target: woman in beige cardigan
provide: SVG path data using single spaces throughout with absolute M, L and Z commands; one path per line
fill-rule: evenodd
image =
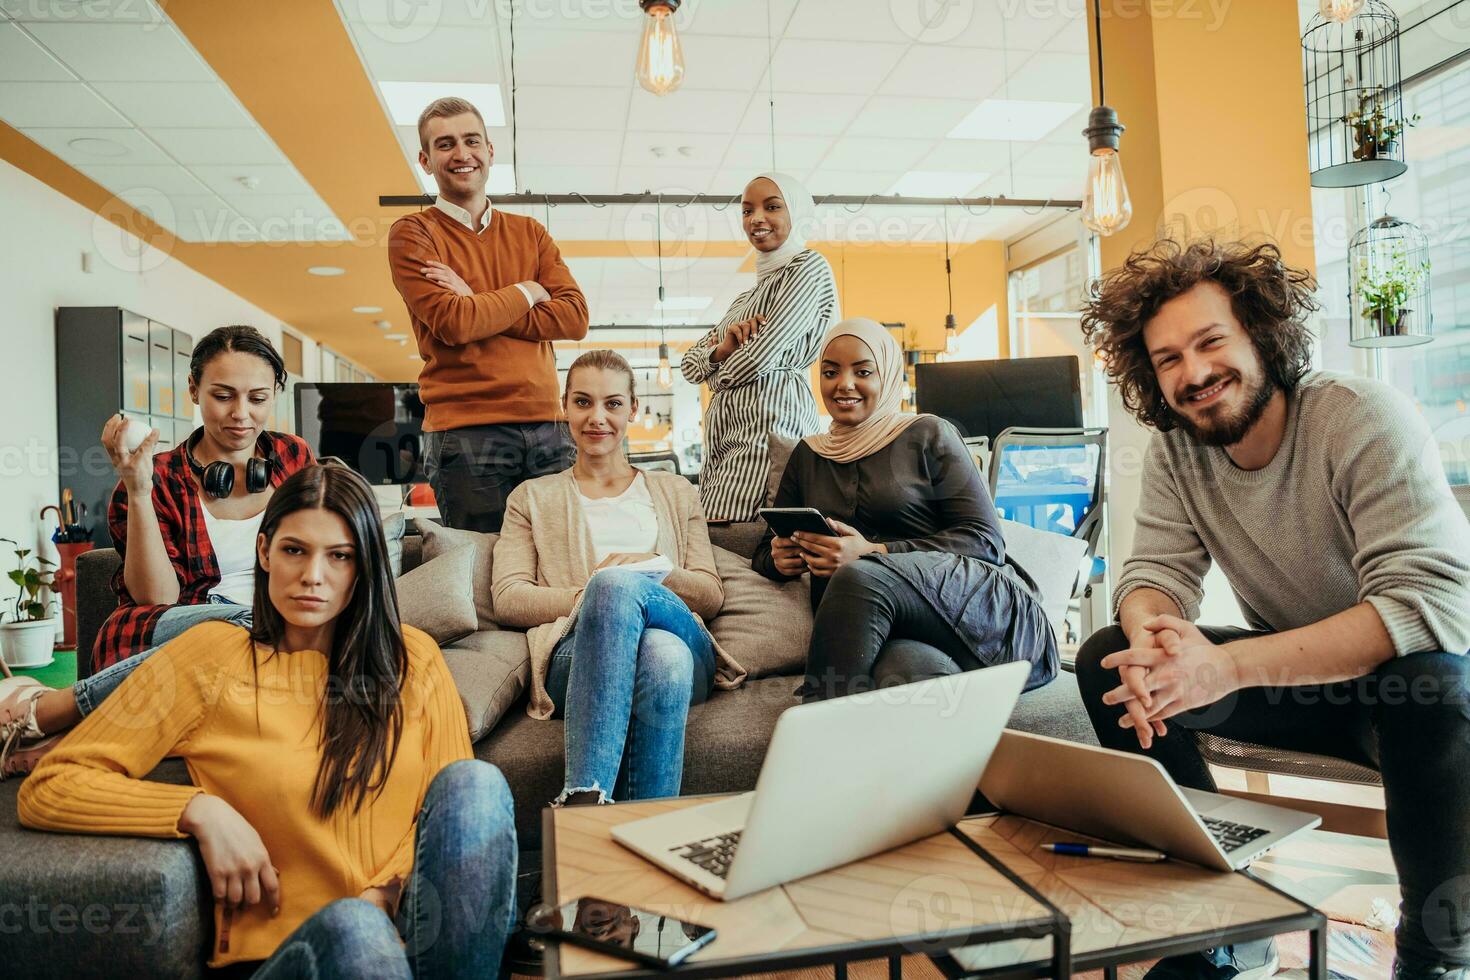
M 564 405 L 578 453 L 573 469 L 525 482 L 509 496 L 503 529 L 494 553 L 494 601 L 498 618 L 506 625 L 528 629 L 533 683 L 529 711 L 535 718 L 566 717 L 564 787 L 555 804 L 597 803 L 678 795 L 682 778 L 684 731 L 689 706 L 704 701 L 713 686 L 736 687 L 745 671 L 717 648 L 702 622 L 718 613 L 724 598 L 696 489 L 678 474 L 636 471 L 621 448 L 625 432 L 637 408 L 631 367 L 613 351 L 599 350 L 581 355 L 568 372 Z

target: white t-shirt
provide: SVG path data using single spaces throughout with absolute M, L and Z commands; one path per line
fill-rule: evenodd
M 215 552 L 221 575 L 220 583 L 209 593 L 239 604 L 249 606 L 253 604 L 256 557 L 256 544 L 264 512 L 243 520 L 228 520 L 215 517 L 201 501 L 200 505 L 204 515 L 207 535 Z
M 653 553 L 657 543 L 658 519 L 643 473 L 639 471 L 630 485 L 621 495 L 608 498 L 588 498 L 578 490 L 591 535 L 595 559 L 599 563 L 612 553 Z

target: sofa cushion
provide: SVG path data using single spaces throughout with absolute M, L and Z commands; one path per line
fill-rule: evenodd
M 726 523 L 710 523 L 709 534 L 712 545 L 726 550 L 744 558 L 749 562 L 764 535 L 767 526 L 763 520 L 748 522 Z
M 406 573 L 395 581 L 402 621 L 427 633 L 441 646 L 475 633 L 477 627 L 477 614 L 471 589 L 476 559 L 476 548 L 471 544 L 446 552 Z
M 1001 519 L 1000 523 L 1007 556 L 1022 567 L 1036 584 L 1041 593 L 1041 604 L 1050 623 L 1059 635 L 1063 633 L 1066 613 L 1086 554 L 1087 544 L 1083 539 L 1037 529 L 1011 520 Z
M 491 630 L 475 632 L 443 648 L 443 653 L 465 709 L 471 741 L 478 741 L 499 723 L 504 715 L 519 701 L 529 685 L 530 661 L 526 635 L 522 632 Z
M 806 578 L 778 584 L 753 570 L 748 560 L 717 546 L 713 550 L 724 593 L 724 601 L 720 612 L 708 625 L 711 634 L 721 647 L 738 659 L 750 678 L 798 673 L 804 668 L 812 627 L 809 584 Z
M 51 833 L 21 828 L 16 818 L 16 796 L 23 780 L 0 782 L 0 922 L 0 941 L 7 976 L 102 978 L 137 976 L 191 978 L 204 976 L 204 958 L 213 939 L 208 884 L 193 841 Z M 189 782 L 182 761 L 166 760 L 149 778 L 172 782 Z
M 497 630 L 499 626 L 495 619 L 493 605 L 492 573 L 493 548 L 500 535 L 449 528 L 429 520 L 417 520 L 416 524 L 422 536 L 421 561 L 427 562 L 451 550 L 471 544 L 477 549 L 472 586 L 479 630 Z

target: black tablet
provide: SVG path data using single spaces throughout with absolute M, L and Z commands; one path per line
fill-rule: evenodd
M 818 509 L 800 507 L 802 508 L 760 508 L 759 513 L 766 521 L 776 535 L 783 538 L 790 538 L 794 532 L 799 531 L 822 536 L 838 536 Z

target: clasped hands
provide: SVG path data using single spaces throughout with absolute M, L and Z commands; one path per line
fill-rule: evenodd
M 1109 655 L 1101 660 L 1101 667 L 1118 669 L 1122 684 L 1104 694 L 1103 703 L 1126 708 L 1118 723 L 1121 728 L 1133 728 L 1143 749 L 1151 748 L 1153 737 L 1167 734 L 1166 718 L 1212 704 L 1243 687 L 1239 667 L 1229 650 L 1208 640 L 1193 623 L 1173 615 L 1159 615 L 1145 621 L 1131 638 L 1129 648 Z
M 771 546 L 773 562 L 778 571 L 787 576 L 796 576 L 807 571 L 818 577 L 830 577 L 842 566 L 867 554 L 886 551 L 883 545 L 867 541 L 856 529 L 840 521 L 829 518 L 828 523 L 838 534 L 834 536 L 795 532 L 792 538 L 774 537 Z
M 717 363 L 721 362 L 729 357 L 741 346 L 754 339 L 766 320 L 765 316 L 757 314 L 747 319 L 731 324 L 726 330 L 724 337 L 711 353 L 711 359 Z

